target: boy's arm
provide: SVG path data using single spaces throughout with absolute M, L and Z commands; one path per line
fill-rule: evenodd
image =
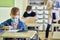
M 6 27 L 6 21 L 0 24 L 0 28 L 4 27 L 5 25 Z
M 3 29 L 9 28 L 8 27 L 9 23 L 8 25 L 7 21 L 4 21 L 4 22 L 0 24 L 0 28 Z
M 27 30 L 27 25 L 26 27 L 25 23 L 21 22 L 20 28 L 21 26 L 20 30 Z

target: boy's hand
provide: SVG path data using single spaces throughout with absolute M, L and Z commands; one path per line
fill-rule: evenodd
M 11 26 L 9 26 L 9 30 L 12 30 L 14 28 Z

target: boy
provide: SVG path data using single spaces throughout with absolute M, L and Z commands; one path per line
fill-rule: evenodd
M 11 18 L 0 24 L 0 27 L 4 28 L 2 27 L 7 26 L 12 26 L 8 28 L 10 29 L 8 30 L 17 30 L 15 29 L 23 30 L 27 30 L 27 29 L 24 23 L 20 21 L 19 16 L 20 18 L 20 12 L 19 8 L 15 7 L 14 6 L 11 10 L 10 17 L 11 15 Z M 6 38 L 3 40 L 17 40 L 19 39 L 13 38 L 15 39 L 10 38 Z M 20 40 L 24 40 L 20 38 L 19 40 Z

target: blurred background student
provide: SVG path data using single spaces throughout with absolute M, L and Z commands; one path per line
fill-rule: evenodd
M 7 29 L 9 30 L 17 30 L 17 29 L 25 31 L 23 30 L 27 30 L 26 26 L 25 25 L 20 19 L 20 12 L 19 8 L 15 7 L 14 6 L 11 10 L 11 15 L 10 13 L 11 18 L 7 20 L 0 24 L 0 27 L 3 28 L 5 26 L 12 26 Z M 6 38 L 3 40 L 17 40 L 19 39 L 13 38 Z M 19 40 L 23 40 L 21 37 Z
M 49 32 L 50 27 L 52 22 L 52 17 L 51 13 L 53 9 L 54 0 L 48 0 L 46 6 L 46 8 L 49 12 L 49 16 L 48 14 L 49 20 L 49 24 L 48 22 L 46 32 L 45 36 L 45 40 L 48 40 Z
M 24 12 L 23 16 L 24 18 L 31 17 L 35 17 L 36 15 L 36 13 L 32 11 L 32 6 L 28 5 L 25 12 Z
M 25 23 L 31 23 L 29 24 L 34 23 L 35 23 L 36 19 L 36 13 L 32 10 L 32 6 L 28 5 L 26 9 L 26 10 L 23 15 L 23 19 Z M 32 27 L 28 27 L 28 29 L 33 30 L 34 30 L 34 27 L 30 28 Z
M 55 15 L 59 13 L 55 11 L 59 11 L 57 10 L 59 7 L 59 1 L 57 0 L 48 0 L 47 3 L 46 7 L 49 11 L 49 23 L 47 25 L 46 33 L 45 37 L 46 39 L 44 40 L 48 40 L 49 32 L 50 26 L 51 28 L 52 23 L 54 23 L 53 19 L 54 20 L 58 20 L 55 18 L 59 16 L 60 15 Z M 53 13 L 52 10 L 55 10 Z

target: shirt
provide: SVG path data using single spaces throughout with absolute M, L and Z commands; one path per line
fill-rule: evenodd
M 14 22 L 10 19 L 7 20 L 0 24 L 0 26 L 1 28 L 5 26 L 12 26 L 11 22 Z M 23 30 L 27 30 L 27 28 L 25 24 L 21 21 L 19 19 L 19 22 L 17 26 L 18 26 L 18 29 Z
M 25 12 L 23 15 L 24 19 L 26 17 L 32 17 L 36 16 L 36 13 L 32 11 L 31 13 Z

